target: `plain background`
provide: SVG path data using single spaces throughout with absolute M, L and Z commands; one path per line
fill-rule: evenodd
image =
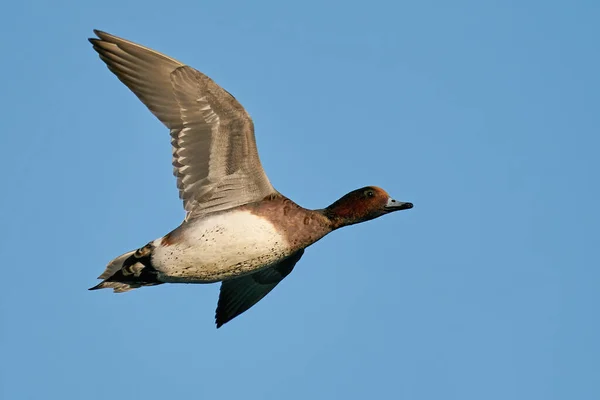
M 224 398 L 265 399 L 600 399 L 599 245 L 600 5 L 598 1 L 343 1 L 173 2 L 111 1 L 12 1 L 0 6 L 1 119 L 0 124 L 1 321 L 0 394 L 1 399 L 201 399 Z M 171 172 L 168 132 L 106 68 L 87 41 L 96 27 L 156 49 L 202 70 L 237 97 L 254 118 L 262 162 L 275 188 L 305 207 L 322 208 L 352 189 L 371 184 L 381 186 L 399 200 L 415 202 L 415 208 L 336 232 L 310 248 L 292 274 L 252 310 L 216 331 L 213 320 L 219 285 L 167 285 L 115 295 L 108 291 L 87 292 L 111 258 L 170 232 L 184 217 Z

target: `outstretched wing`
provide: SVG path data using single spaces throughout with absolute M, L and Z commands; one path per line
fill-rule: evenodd
M 236 99 L 207 76 L 198 71 L 156 51 L 106 33 L 95 30 L 97 38 L 89 39 L 95 49 L 111 71 L 139 98 L 160 121 L 170 129 L 173 152 L 173 165 L 179 191 L 188 219 L 260 200 L 268 195 L 276 192 L 270 183 L 261 165 L 256 146 L 253 123 L 249 115 Z
M 275 286 L 291 273 L 295 265 L 303 255 L 305 249 L 301 249 L 275 265 L 257 272 L 253 274 L 225 281 L 221 284 L 219 299 L 215 317 L 218 328 L 229 321 L 246 311 L 267 295 Z

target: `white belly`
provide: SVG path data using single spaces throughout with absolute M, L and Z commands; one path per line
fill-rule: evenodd
M 247 274 L 287 257 L 290 253 L 288 244 L 284 238 L 271 223 L 248 212 L 237 211 L 229 213 L 225 213 L 192 222 L 184 228 L 175 241 L 169 245 L 163 245 L 160 238 L 154 242 L 155 246 L 152 257 L 153 266 L 159 271 L 159 279 L 168 282 L 214 282 L 233 277 Z

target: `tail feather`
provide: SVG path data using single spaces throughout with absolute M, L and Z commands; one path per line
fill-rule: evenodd
M 134 289 L 141 287 L 141 284 L 128 283 L 124 283 L 113 281 L 104 281 L 93 287 L 87 290 L 95 290 L 107 288 L 112 288 L 114 293 L 122 293 Z
M 116 258 L 110 262 L 107 266 L 105 270 L 97 279 L 107 279 L 114 275 L 118 271 L 123 267 L 125 260 L 135 253 L 135 250 L 124 254 Z
M 115 293 L 121 293 L 144 286 L 151 286 L 163 283 L 157 280 L 157 271 L 152 267 L 150 257 L 152 250 L 152 246 L 148 245 L 143 248 L 126 253 L 116 258 L 109 263 L 104 271 L 98 278 L 104 281 L 88 290 L 95 290 L 107 288 L 112 288 Z

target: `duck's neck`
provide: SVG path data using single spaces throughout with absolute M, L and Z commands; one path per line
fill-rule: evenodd
M 337 201 L 331 205 L 326 208 L 319 211 L 330 221 L 332 230 L 338 229 L 342 227 L 354 224 L 361 221 L 355 216 L 356 210 L 350 208 L 348 204 Z

